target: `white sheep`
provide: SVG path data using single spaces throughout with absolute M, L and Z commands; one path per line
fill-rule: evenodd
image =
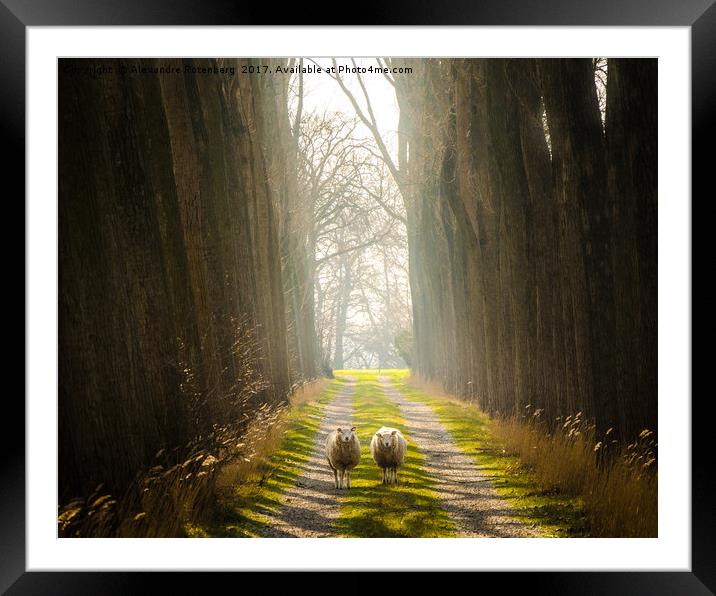
M 382 427 L 373 435 L 370 446 L 372 456 L 377 465 L 383 470 L 383 484 L 397 483 L 397 469 L 404 463 L 407 446 L 407 442 L 399 430 L 389 427 Z
M 355 432 L 356 428 L 354 427 L 349 430 L 345 430 L 338 428 L 329 433 L 326 440 L 326 455 L 329 465 L 334 472 L 335 486 L 336 489 L 342 489 L 344 484 L 344 475 L 346 482 L 346 488 L 350 490 L 350 476 L 352 469 L 358 465 L 361 455 L 361 447 L 360 442 Z

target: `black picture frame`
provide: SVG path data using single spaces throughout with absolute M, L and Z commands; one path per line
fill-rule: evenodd
M 350 16 L 361 24 L 405 25 L 658 26 L 691 26 L 692 51 L 692 180 L 694 192 L 705 191 L 713 159 L 705 144 L 715 136 L 716 81 L 716 4 L 711 0 L 604 0 L 600 2 L 579 0 L 484 0 L 480 3 L 463 0 L 432 3 L 428 0 L 400 0 L 389 3 L 369 0 Z M 30 26 L 246 25 L 285 24 L 288 17 L 294 25 L 341 25 L 335 4 L 309 3 L 294 10 L 261 4 L 246 5 L 226 0 L 125 0 L 116 3 L 109 0 L 0 0 L 0 44 L 1 50 L 0 117 L 5 152 L 3 186 L 15 185 L 6 195 L 6 204 L 24 205 L 25 179 L 25 50 L 26 28 Z M 163 592 L 207 592 L 207 582 L 226 577 L 224 573 L 207 574 L 103 572 L 25 572 L 25 454 L 24 425 L 25 407 L 18 391 L 5 394 L 3 413 L 6 429 L 16 426 L 20 436 L 1 432 L 3 447 L 0 468 L 0 589 L 10 594 L 88 594 L 141 593 L 156 589 L 153 585 L 158 579 Z M 716 494 L 709 434 L 708 392 L 692 400 L 692 563 L 691 572 L 565 572 L 485 573 L 480 582 L 497 580 L 503 594 L 523 587 L 531 593 L 628 594 L 713 594 L 716 590 L 714 534 Z M 280 581 L 297 581 L 289 573 Z M 673 399 L 691 399 L 687 394 Z M 55 338 L 52 329 L 47 338 Z

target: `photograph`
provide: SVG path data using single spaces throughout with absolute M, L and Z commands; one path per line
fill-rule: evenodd
M 529 57 L 300 56 L 186 57 L 58 57 L 57 61 L 57 538 L 659 538 L 659 409 L 659 160 L 660 58 L 599 56 Z

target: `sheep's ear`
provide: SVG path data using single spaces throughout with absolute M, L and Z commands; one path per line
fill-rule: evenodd
M 391 432 L 391 435 L 394 436 L 396 435 L 397 431 L 395 430 Z
M 355 426 L 350 429 L 352 431 L 350 432 L 355 432 L 357 430 Z

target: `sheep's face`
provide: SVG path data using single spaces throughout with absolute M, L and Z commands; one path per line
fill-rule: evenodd
M 336 438 L 339 443 L 350 443 L 355 435 L 356 427 L 352 427 L 351 429 L 345 430 L 341 428 L 337 428 L 336 434 Z
M 383 449 L 390 449 L 394 443 L 395 431 L 391 433 L 376 433 L 378 440 L 379 446 Z

